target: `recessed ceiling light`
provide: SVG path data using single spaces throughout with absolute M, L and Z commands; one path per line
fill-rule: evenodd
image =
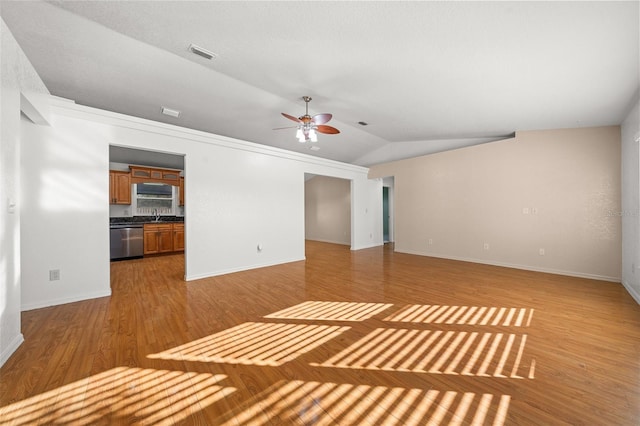
M 362 126 L 367 126 L 368 124 L 368 123 L 363 121 L 359 121 L 358 124 L 360 124 Z
M 203 48 L 193 44 L 189 45 L 189 50 L 193 53 L 209 60 L 213 59 L 218 56 L 215 53 Z
M 181 111 L 176 110 L 165 107 L 161 107 L 161 112 L 165 115 L 177 118 L 180 116 L 181 112 Z

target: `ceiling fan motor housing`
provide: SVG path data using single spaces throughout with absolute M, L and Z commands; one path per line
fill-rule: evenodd
M 301 116 L 297 118 L 285 113 L 281 113 L 284 117 L 289 119 L 298 123 L 296 136 L 300 142 L 305 142 L 309 141 L 316 142 L 317 140 L 316 132 L 328 134 L 336 134 L 340 133 L 339 130 L 331 126 L 323 125 L 332 119 L 332 114 L 324 113 L 315 115 L 314 117 L 310 116 L 308 112 L 308 103 L 313 99 L 308 96 L 303 96 L 302 98 L 305 102 L 305 115 Z

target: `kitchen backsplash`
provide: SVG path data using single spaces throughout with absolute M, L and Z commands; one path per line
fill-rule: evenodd
M 132 205 L 119 205 L 113 204 L 108 207 L 110 207 L 110 217 L 129 217 L 129 218 L 133 217 L 132 210 Z M 184 216 L 184 206 L 176 208 L 176 216 Z M 160 216 L 163 218 L 166 216 Z

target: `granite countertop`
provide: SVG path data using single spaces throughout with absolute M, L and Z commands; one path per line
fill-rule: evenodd
M 134 216 L 132 217 L 111 217 L 109 223 L 110 225 L 117 224 L 134 224 L 157 223 L 184 223 L 184 216 L 161 216 L 159 221 L 155 221 L 155 216 Z

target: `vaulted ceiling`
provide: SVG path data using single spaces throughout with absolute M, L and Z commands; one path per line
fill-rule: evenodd
M 620 124 L 639 88 L 639 2 L 356 2 L 128 1 L 0 1 L 0 14 L 52 94 L 90 106 L 350 163 L 366 165 L 500 139 L 518 130 L 566 128 Z M 339 135 L 320 135 L 317 152 L 294 139 L 295 129 L 271 130 L 292 125 L 280 112 L 300 117 L 304 112 L 303 95 L 311 95 L 310 114 L 329 112 L 335 117 L 329 124 L 341 130 Z M 188 48 L 193 43 L 217 54 L 213 61 L 194 54 Z M 161 115 L 161 106 L 182 111 L 178 118 Z

